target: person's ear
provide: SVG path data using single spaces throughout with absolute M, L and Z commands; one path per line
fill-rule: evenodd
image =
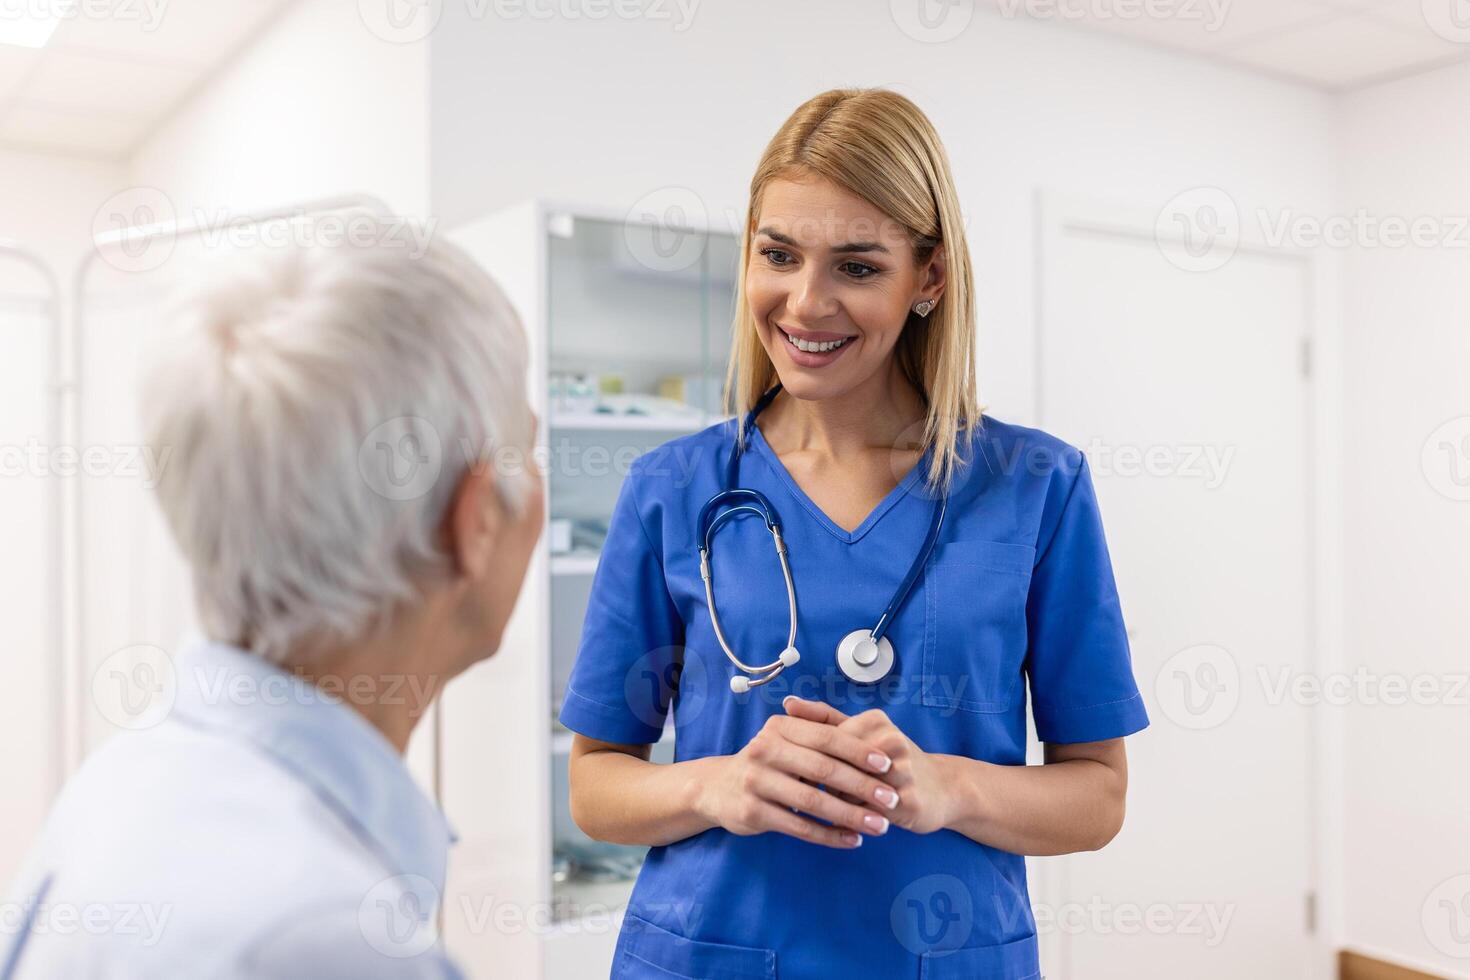
M 482 462 L 467 469 L 450 501 L 445 517 L 443 531 L 448 551 L 454 562 L 454 570 L 458 575 L 473 579 L 483 578 L 490 567 L 505 520 L 491 466 Z
M 947 259 L 945 247 L 941 244 L 936 246 L 927 265 L 924 284 L 920 298 L 930 300 L 937 304 L 943 294 L 947 281 Z

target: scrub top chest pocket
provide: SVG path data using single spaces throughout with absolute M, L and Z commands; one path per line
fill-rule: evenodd
M 923 661 L 923 703 L 928 706 L 986 713 L 1001 713 L 1012 709 L 1021 693 L 1022 669 L 1027 647 L 1026 608 L 1036 550 L 1031 545 L 983 540 L 957 540 L 941 545 L 926 572 L 926 619 Z

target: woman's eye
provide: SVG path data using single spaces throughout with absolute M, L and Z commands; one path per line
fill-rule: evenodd
M 859 279 L 867 278 L 878 271 L 873 267 L 857 262 L 845 262 L 841 267 L 846 273 L 854 278 Z
M 789 255 L 784 250 L 768 247 L 759 250 L 761 255 L 774 265 L 783 266 L 790 263 L 784 260 L 789 259 Z

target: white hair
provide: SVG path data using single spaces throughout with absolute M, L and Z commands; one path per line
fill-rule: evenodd
M 439 535 L 448 503 L 470 465 L 530 452 L 533 426 L 526 395 L 527 342 L 518 317 L 496 283 L 458 247 L 437 239 L 419 256 L 394 243 L 385 225 L 375 244 L 297 245 L 235 256 L 179 304 L 170 318 L 167 343 L 145 370 L 142 406 L 145 439 L 159 451 L 172 451 L 157 488 L 163 513 L 191 569 L 200 623 L 208 637 L 241 645 L 274 662 L 323 640 L 353 641 L 419 595 L 420 576 L 449 567 Z M 519 513 L 529 486 L 499 469 L 495 482 L 508 509 Z

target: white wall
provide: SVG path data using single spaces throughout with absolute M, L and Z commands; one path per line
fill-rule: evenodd
M 121 188 L 126 174 L 121 164 L 82 158 L 0 148 L 0 237 L 17 239 L 39 250 L 63 278 L 68 278 L 91 236 L 94 215 L 107 198 Z
M 1243 209 L 1260 205 L 1323 208 L 1332 200 L 1334 160 L 1329 96 L 1153 49 L 1062 27 L 1007 19 L 977 11 L 965 32 L 946 44 L 919 43 L 896 28 L 884 3 L 750 1 L 699 4 L 693 24 L 680 33 L 663 21 L 472 18 L 476 4 L 448 4 L 433 39 L 431 139 L 434 212 L 448 225 L 526 197 L 570 198 L 626 208 L 654 190 L 675 185 L 695 190 L 712 214 L 739 213 L 756 160 L 779 124 L 802 100 L 839 85 L 884 85 L 904 92 L 932 117 L 948 149 L 969 223 L 981 319 L 981 395 L 997 415 L 1023 422 L 1033 406 L 1033 192 L 1048 187 L 1159 208 L 1176 193 L 1203 183 L 1227 187 Z
M 212 78 L 207 85 L 135 152 L 131 165 L 133 182 L 165 191 L 182 216 L 195 210 L 227 208 L 232 214 L 354 192 L 376 195 L 401 214 L 424 215 L 428 200 L 428 45 L 391 44 L 372 33 L 358 15 L 358 4 L 332 0 L 304 0 L 285 8 L 282 17 Z
M 1428 675 L 1444 695 L 1467 672 L 1466 589 L 1470 573 L 1470 442 L 1459 443 L 1470 426 L 1470 233 L 1459 228 L 1455 247 L 1397 248 L 1359 246 L 1348 255 L 1344 308 L 1344 430 L 1346 670 L 1365 669 L 1376 677 Z M 1465 778 L 1464 750 L 1470 742 L 1470 692 L 1461 690 L 1456 704 L 1418 706 L 1355 704 L 1348 709 L 1345 730 L 1345 924 L 1348 943 L 1365 949 L 1388 951 L 1457 976 L 1467 975 L 1467 946 L 1446 943 L 1450 910 L 1441 900 L 1459 904 L 1461 929 L 1470 921 L 1470 877 L 1470 855 L 1470 781 Z M 1470 87 L 1470 66 L 1462 65 L 1376 87 L 1345 99 L 1340 113 L 1346 201 L 1376 218 L 1431 218 L 1448 234 L 1470 213 L 1470 131 L 1462 124 Z M 1426 464 L 1421 457 L 1426 443 L 1442 424 L 1459 418 L 1463 426 L 1436 439 Z M 1440 440 L 1455 441 L 1453 460 Z
M 46 623 L 54 596 L 44 573 L 53 548 L 44 525 L 45 497 L 56 493 L 56 481 L 43 475 L 51 466 L 35 469 L 30 443 L 46 444 L 45 393 L 49 338 L 44 335 L 41 310 L 11 306 L 13 298 L 40 298 L 47 290 L 45 280 L 22 263 L 0 254 L 0 446 L 5 447 L 3 482 L 0 486 L 0 533 L 6 560 L 0 570 L 0 607 L 5 611 L 6 641 L 0 648 L 0 670 L 8 695 L 0 715 L 0 744 L 8 747 L 0 773 L 0 883 L 9 881 L 45 816 L 57 778 L 55 707 L 50 698 L 61 658 Z M 90 236 L 94 212 L 124 181 L 122 166 L 90 160 L 0 149 L 0 235 L 34 249 L 57 277 L 64 292 Z

